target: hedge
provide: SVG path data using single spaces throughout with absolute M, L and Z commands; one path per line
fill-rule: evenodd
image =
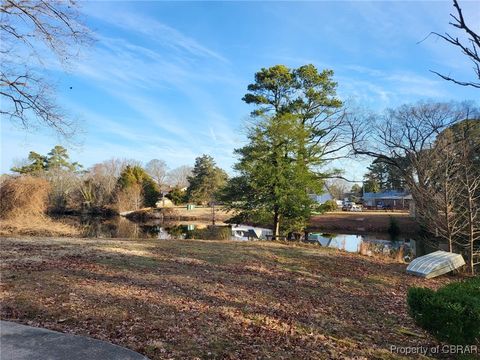
M 456 345 L 469 345 L 480 344 L 480 277 L 475 277 L 470 279 L 449 284 L 436 291 L 425 288 L 409 288 L 407 299 L 410 313 L 418 325 L 427 330 L 438 339 Z

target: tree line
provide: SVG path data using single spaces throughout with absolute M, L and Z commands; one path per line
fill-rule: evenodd
M 190 202 L 205 205 L 215 200 L 215 194 L 224 184 L 228 177 L 225 171 L 218 167 L 212 157 L 208 155 L 204 155 L 197 158 L 193 167 L 185 165 L 169 170 L 164 160 L 154 159 L 142 166 L 141 162 L 131 159 L 119 159 L 115 158 L 98 163 L 86 170 L 79 163 L 71 161 L 67 149 L 61 146 L 57 145 L 45 156 L 31 150 L 27 159 L 22 161 L 11 169 L 15 173 L 21 176 L 28 176 L 47 180 L 51 186 L 48 201 L 48 208 L 50 212 L 62 213 L 69 212 L 83 212 L 98 213 L 116 211 L 137 210 L 143 207 L 154 207 L 164 193 L 175 204 Z M 9 180 L 15 181 L 15 176 Z

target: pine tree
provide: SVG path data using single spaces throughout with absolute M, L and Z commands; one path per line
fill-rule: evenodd
M 205 205 L 215 201 L 217 192 L 225 185 L 228 177 L 225 171 L 218 167 L 212 157 L 208 155 L 204 155 L 196 158 L 194 168 L 191 176 L 188 177 L 189 185 L 187 189 L 187 197 L 189 201 Z
M 262 69 L 255 74 L 255 83 L 248 85 L 248 92 L 243 99 L 246 103 L 255 105 L 255 109 L 251 114 L 253 122 L 249 129 L 249 144 L 235 151 L 239 156 L 239 161 L 235 168 L 239 174 L 230 180 L 223 194 L 223 198 L 228 208 L 238 210 L 237 217 L 252 220 L 269 217 L 276 237 L 280 236 L 280 231 L 290 231 L 303 229 L 310 216 L 312 202 L 308 193 L 322 193 L 325 174 L 321 169 L 331 155 L 346 147 L 346 143 L 342 144 L 340 131 L 343 125 L 342 118 L 336 115 L 343 104 L 336 97 L 336 83 L 332 81 L 333 72 L 329 70 L 319 71 L 312 65 L 306 65 L 296 69 L 290 69 L 283 65 L 277 65 L 270 68 Z

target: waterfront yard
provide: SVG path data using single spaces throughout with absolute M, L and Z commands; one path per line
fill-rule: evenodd
M 1 315 L 2 319 L 106 340 L 138 351 L 153 359 L 241 359 L 276 358 L 328 359 L 341 358 L 370 359 L 389 359 L 401 356 L 390 352 L 390 346 L 434 346 L 437 342 L 414 324 L 408 315 L 405 300 L 406 291 L 410 285 L 423 285 L 435 288 L 454 279 L 448 276 L 427 281 L 404 274 L 405 266 L 386 259 L 376 259 L 311 245 L 295 245 L 269 242 L 125 240 L 53 238 L 1 238 Z

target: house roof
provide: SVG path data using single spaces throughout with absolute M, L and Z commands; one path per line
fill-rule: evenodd
M 388 190 L 390 191 L 378 192 L 380 193 L 367 192 L 363 194 L 363 199 L 366 200 L 376 200 L 378 199 L 393 200 L 400 199 L 398 200 L 405 199 L 410 199 L 411 197 L 408 193 L 400 191 L 392 190 Z

